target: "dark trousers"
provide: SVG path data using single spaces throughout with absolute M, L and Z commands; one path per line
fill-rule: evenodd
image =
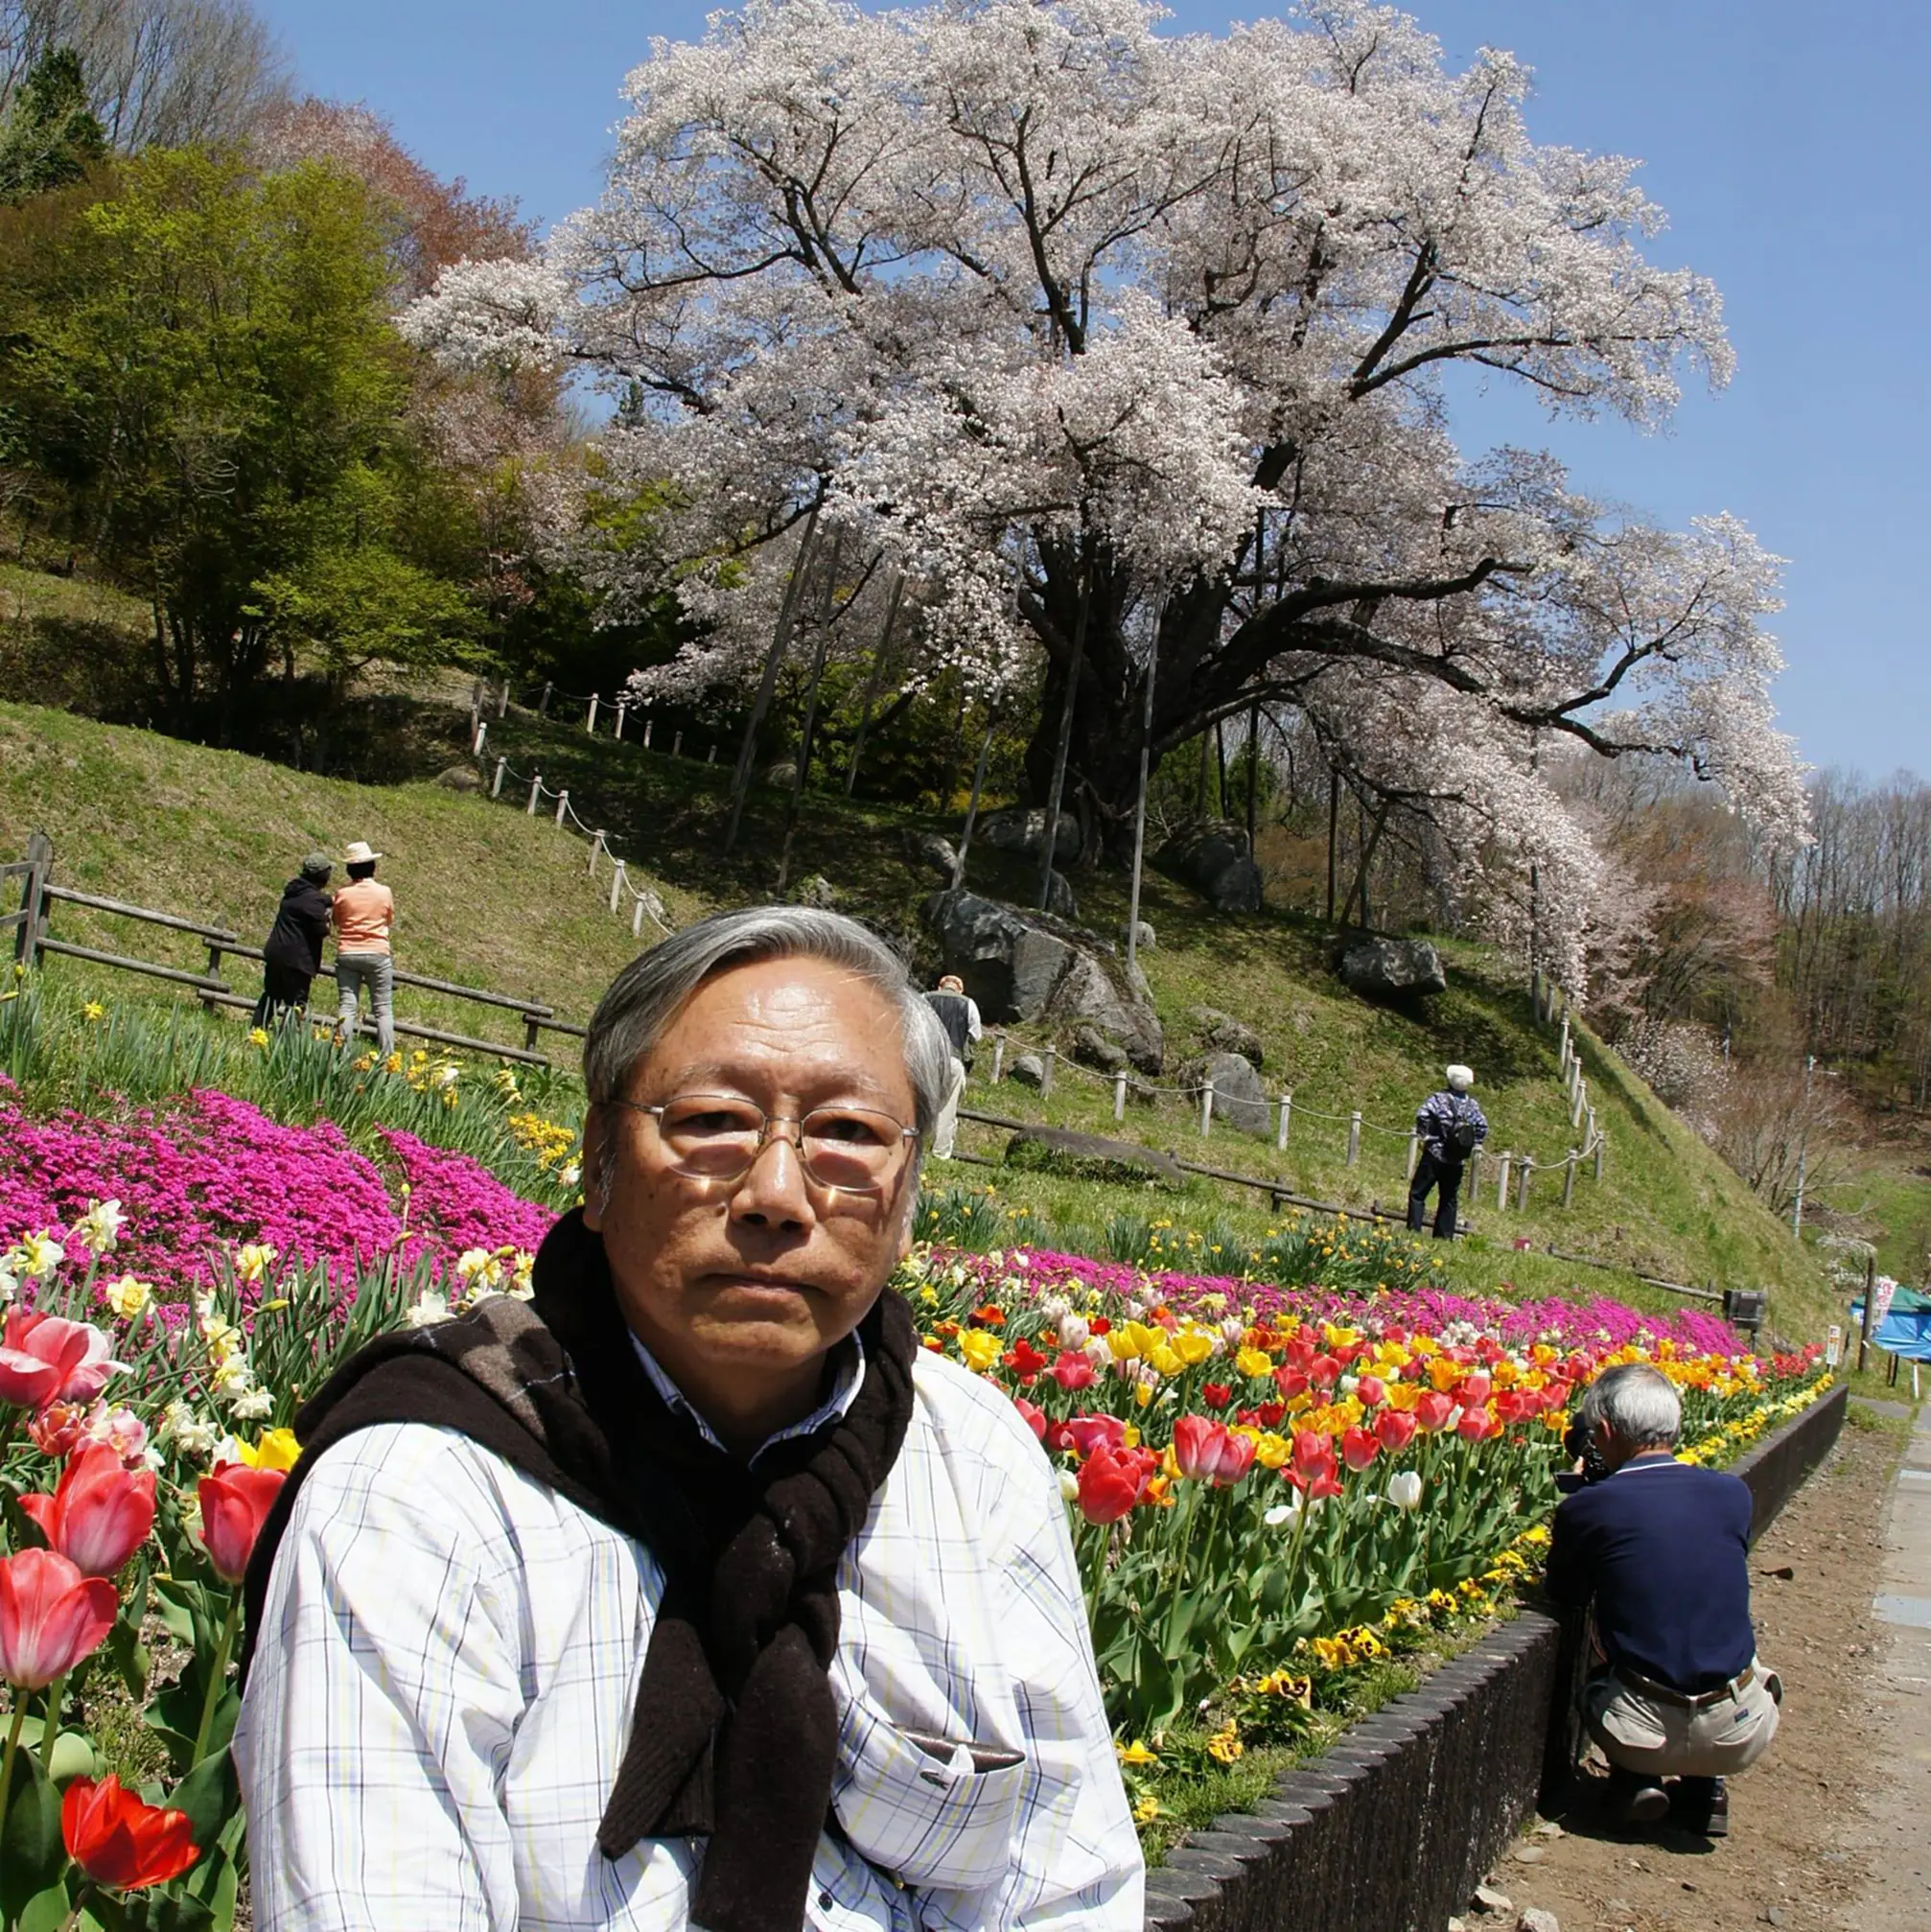
M 1409 1189 L 1407 1224 L 1411 1231 L 1422 1232 L 1427 1222 L 1427 1200 L 1430 1191 L 1438 1186 L 1439 1194 L 1433 1223 L 1434 1238 L 1453 1239 L 1456 1231 L 1459 1190 L 1465 1166 L 1439 1159 L 1431 1150 L 1423 1148 Z
M 291 1014 L 298 1018 L 305 1013 L 314 975 L 300 967 L 266 961 L 264 968 L 264 989 L 252 1013 L 252 1025 L 267 1029 Z

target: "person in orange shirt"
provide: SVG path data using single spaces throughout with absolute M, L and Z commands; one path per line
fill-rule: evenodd
M 390 889 L 375 879 L 376 863 L 383 855 L 359 840 L 346 848 L 345 868 L 349 883 L 337 891 L 330 910 L 337 946 L 334 967 L 338 990 L 337 1041 L 352 1037 L 357 1024 L 360 990 L 367 987 L 381 1055 L 385 1058 L 393 1051 L 393 967 L 390 938 L 394 922 L 394 899 Z

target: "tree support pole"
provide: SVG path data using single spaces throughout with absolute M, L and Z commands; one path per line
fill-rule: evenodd
M 1049 904 L 1058 840 L 1057 835 L 1084 651 L 1091 594 L 1091 556 L 1082 556 L 1080 597 L 1067 685 L 1059 733 L 1044 826 L 1036 908 L 1044 912 Z
M 1129 982 L 1136 964 L 1143 873 L 1145 831 L 1160 634 L 1166 597 L 1164 586 L 1156 602 L 1147 670 L 1135 809 L 1134 837 L 1127 940 L 1127 964 Z
M 997 720 L 996 710 L 989 707 L 986 726 L 976 761 L 966 820 L 953 870 L 951 884 L 955 891 L 964 885 L 968 853 L 981 800 L 985 776 Z
M 762 677 L 745 731 L 733 780 L 731 807 L 721 850 L 728 854 L 733 850 L 739 830 L 758 733 L 769 708 L 781 662 L 788 647 L 798 595 L 815 534 L 819 508 L 815 504 L 808 516 L 775 628 L 773 641 L 766 658 Z
M 813 742 L 820 687 L 831 634 L 837 579 L 842 560 L 844 534 L 841 529 L 835 537 L 826 576 L 820 613 L 819 633 L 809 679 L 799 754 L 795 762 L 776 890 L 781 895 L 787 885 L 790 859 Z
M 880 693 L 891 643 L 898 616 L 903 590 L 903 572 L 895 572 L 882 632 L 876 647 L 864 699 L 861 718 L 853 742 L 845 785 L 845 796 L 853 797 L 856 777 L 877 699 Z

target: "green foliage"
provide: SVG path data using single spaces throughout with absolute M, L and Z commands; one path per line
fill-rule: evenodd
M 16 202 L 80 179 L 107 154 L 105 132 L 89 106 L 79 55 L 69 48 L 56 48 L 41 56 L 20 85 L 14 104 L 0 128 L 0 202 Z
M 276 647 L 306 629 L 334 663 L 391 650 L 411 662 L 430 653 L 430 639 L 466 623 L 460 595 L 431 579 L 393 545 L 407 441 L 408 362 L 384 315 L 386 215 L 361 182 L 312 163 L 261 175 L 237 156 L 153 150 L 125 164 L 94 193 L 69 198 L 55 220 L 0 219 L 0 304 L 13 320 L 0 347 L 0 415 L 9 461 L 30 472 L 69 540 L 91 550 L 153 609 L 152 669 L 176 722 L 198 721 L 224 736 Z

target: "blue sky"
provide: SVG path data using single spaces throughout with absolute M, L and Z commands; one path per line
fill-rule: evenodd
M 1668 432 L 1645 436 L 1614 423 L 1547 426 L 1539 412 L 1501 390 L 1457 396 L 1457 423 L 1467 449 L 1506 441 L 1553 447 L 1582 486 L 1677 524 L 1701 512 L 1733 511 L 1789 563 L 1780 634 L 1790 664 L 1777 692 L 1783 721 L 1809 760 L 1884 776 L 1900 766 L 1931 774 L 1931 624 L 1910 558 L 1925 551 L 1931 513 L 1931 275 L 1919 229 L 1931 133 L 1921 96 L 1931 58 L 1931 11 L 1917 0 L 1867 0 L 1824 12 L 1792 0 L 1418 0 L 1412 10 L 1459 63 L 1482 43 L 1509 48 L 1537 70 L 1529 124 L 1537 139 L 1640 156 L 1645 188 L 1671 219 L 1653 254 L 1710 275 L 1721 289 L 1740 367 L 1721 396 L 1692 391 Z M 649 36 L 701 34 L 705 6 L 582 0 L 541 8 L 500 0 L 255 0 L 284 40 L 304 89 L 375 107 L 428 165 L 487 193 L 511 196 L 546 224 L 593 197 L 624 73 L 647 55 Z M 1206 0 L 1174 0 L 1175 27 L 1213 32 L 1237 15 Z

